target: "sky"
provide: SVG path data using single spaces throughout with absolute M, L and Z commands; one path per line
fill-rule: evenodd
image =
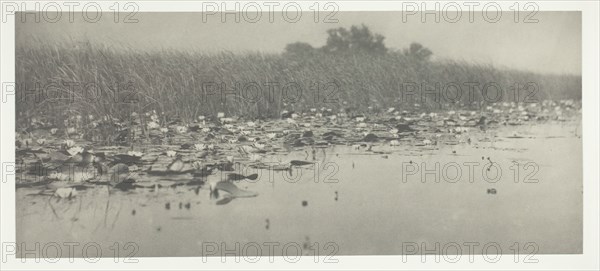
M 306 42 L 316 47 L 324 45 L 327 38 L 326 29 L 364 24 L 373 31 L 386 37 L 385 43 L 388 48 L 400 49 L 405 48 L 412 42 L 418 42 L 431 49 L 437 59 L 452 59 L 540 73 L 564 73 L 580 75 L 582 62 L 582 29 L 580 12 L 538 12 L 535 16 L 537 23 L 514 23 L 513 12 L 504 12 L 497 23 L 486 22 L 481 16 L 474 16 L 474 22 L 470 22 L 466 13 L 455 23 L 442 19 L 437 23 L 431 15 L 422 23 L 418 14 L 404 22 L 400 11 L 365 11 L 360 12 L 339 12 L 334 16 L 338 23 L 323 23 L 324 14 L 320 14 L 320 23 L 314 23 L 314 13 L 305 12 L 299 21 L 292 23 L 285 21 L 281 13 L 275 12 L 272 23 L 265 12 L 257 22 L 251 22 L 251 14 L 237 22 L 233 15 L 229 15 L 223 24 L 219 14 L 207 15 L 204 21 L 202 13 L 139 13 L 134 16 L 138 23 L 115 23 L 112 13 L 104 13 L 100 21 L 93 23 L 86 22 L 83 17 L 76 14 L 74 22 L 70 22 L 66 17 L 55 23 L 45 22 L 36 23 L 30 16 L 24 24 L 17 15 L 16 40 L 18 45 L 34 41 L 73 40 L 129 47 L 138 50 L 158 50 L 167 49 L 190 50 L 202 52 L 216 52 L 224 50 L 235 52 L 257 51 L 264 52 L 282 52 L 286 44 L 299 41 Z M 447 18 L 452 18 L 455 14 L 450 12 Z

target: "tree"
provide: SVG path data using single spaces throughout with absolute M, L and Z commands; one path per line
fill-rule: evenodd
M 433 52 L 419 43 L 414 43 L 414 42 L 410 44 L 409 48 L 404 50 L 404 54 L 407 56 L 423 61 L 429 60 L 429 59 L 433 53 L 431 53 Z
M 315 48 L 309 44 L 308 43 L 300 42 L 296 42 L 294 43 L 289 44 L 285 47 L 285 51 L 284 54 L 295 56 L 305 56 L 313 54 L 315 52 Z
M 353 26 L 348 30 L 342 27 L 338 28 L 330 29 L 327 31 L 328 37 L 326 45 L 322 49 L 326 52 L 330 53 L 343 52 L 355 52 L 359 51 L 369 53 L 385 54 L 388 51 L 383 42 L 385 38 L 379 34 L 373 33 L 364 25 L 359 26 L 361 27 Z
M 325 45 L 320 48 L 315 48 L 309 44 L 304 42 L 297 42 L 289 44 L 285 47 L 284 55 L 299 56 L 313 56 L 316 54 L 327 53 L 331 54 L 338 53 L 361 53 L 378 54 L 382 55 L 387 54 L 402 54 L 410 58 L 420 61 L 428 61 L 434 53 L 430 50 L 419 43 L 411 43 L 409 47 L 401 51 L 387 48 L 384 43 L 385 37 L 377 33 L 373 33 L 368 27 L 364 25 L 358 26 L 352 26 L 348 29 L 341 27 L 327 30 L 328 37 Z

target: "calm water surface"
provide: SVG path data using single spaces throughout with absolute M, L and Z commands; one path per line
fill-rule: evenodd
M 482 244 L 474 252 L 480 255 L 483 244 L 497 243 L 506 254 L 513 244 L 535 243 L 539 253 L 582 253 L 582 200 L 583 196 L 582 167 L 582 147 L 579 124 L 570 122 L 530 126 L 501 128 L 495 132 L 495 140 L 469 144 L 426 146 L 374 146 L 371 152 L 345 145 L 315 150 L 316 165 L 293 169 L 291 177 L 284 177 L 285 171 L 261 170 L 258 180 L 238 182 L 238 187 L 260 193 L 257 197 L 235 199 L 223 206 L 210 199 L 208 187 L 184 185 L 170 188 L 166 185 L 179 180 L 161 180 L 162 187 L 121 191 L 98 186 L 79 192 L 78 196 L 70 200 L 33 195 L 39 191 L 28 188 L 17 189 L 17 242 L 80 242 L 96 242 L 103 247 L 103 256 L 110 256 L 115 252 L 108 248 L 115 242 L 136 242 L 138 249 L 135 256 L 200 256 L 208 243 L 225 244 L 227 249 L 234 249 L 237 242 L 242 250 L 246 244 L 255 243 L 263 247 L 262 255 L 268 253 L 266 242 L 279 242 L 274 254 L 281 254 L 284 244 L 298 244 L 305 254 L 340 255 L 403 254 L 403 243 L 425 243 L 429 249 L 436 244 L 475 242 Z M 266 161 L 279 161 L 312 159 L 311 151 L 298 150 L 279 157 L 269 157 Z M 256 254 L 256 249 L 247 249 L 243 254 Z M 119 251 L 123 256 L 132 253 L 130 249 Z M 491 160 L 496 167 L 488 167 Z M 440 172 L 435 171 L 438 163 Z

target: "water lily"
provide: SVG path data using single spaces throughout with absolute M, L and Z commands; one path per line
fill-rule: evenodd
M 149 130 L 150 129 L 156 129 L 160 128 L 160 125 L 156 122 L 154 121 L 149 122 L 147 125 Z
M 188 127 L 186 126 L 177 126 L 176 129 L 178 133 L 182 134 L 187 132 L 188 131 Z
M 69 139 L 70 140 L 66 140 L 62 143 L 68 148 L 70 148 L 74 146 L 75 144 L 75 142 L 74 141 Z
M 48 174 L 47 178 L 50 180 L 62 181 L 64 182 L 69 180 L 69 176 L 66 174 L 61 173 L 63 172 L 50 172 L 52 173 Z
M 207 149 L 207 145 L 205 144 L 199 143 L 201 144 L 196 144 L 194 145 L 194 149 L 200 151 Z
M 74 147 L 72 147 L 68 149 L 67 148 L 67 152 L 72 156 L 76 155 L 77 154 L 82 153 L 84 149 L 82 147 L 76 146 Z
M 128 151 L 127 154 L 128 155 L 136 157 L 142 157 L 143 155 L 143 153 L 138 151 Z

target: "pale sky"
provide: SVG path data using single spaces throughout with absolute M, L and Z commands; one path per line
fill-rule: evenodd
M 514 23 L 512 13 L 504 12 L 500 22 L 490 23 L 476 17 L 475 23 L 470 23 L 466 13 L 458 23 L 444 22 L 436 23 L 431 15 L 425 24 L 415 19 L 403 24 L 400 12 L 370 12 L 339 12 L 336 16 L 340 23 L 314 23 L 312 13 L 305 13 L 297 23 L 290 23 L 283 20 L 279 13 L 275 13 L 275 19 L 272 24 L 265 13 L 257 23 L 243 21 L 236 23 L 233 16 L 227 17 L 227 23 L 221 23 L 219 15 L 208 17 L 208 22 L 203 22 L 202 13 L 137 13 L 138 23 L 114 23 L 112 13 L 105 13 L 98 23 L 88 23 L 76 15 L 76 21 L 71 23 L 66 18 L 54 23 L 35 23 L 30 16 L 27 23 L 20 23 L 17 15 L 17 47 L 22 42 L 31 42 L 33 38 L 40 40 L 87 40 L 109 44 L 123 45 L 140 50 L 171 48 L 204 52 L 216 52 L 223 50 L 238 52 L 250 51 L 281 52 L 287 43 L 299 41 L 307 42 L 318 48 L 326 42 L 326 29 L 366 24 L 372 31 L 386 36 L 385 43 L 388 48 L 403 49 L 413 42 L 418 42 L 431 49 L 437 58 L 461 60 L 543 73 L 567 73 L 580 75 L 582 62 L 582 32 L 580 12 L 540 12 L 535 15 L 539 23 Z

